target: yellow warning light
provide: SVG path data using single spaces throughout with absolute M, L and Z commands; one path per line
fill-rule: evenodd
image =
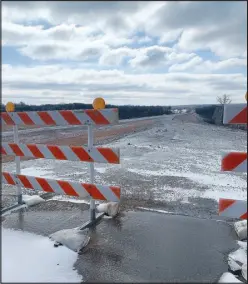
M 247 100 L 247 91 L 245 96 L 246 102 Z
M 7 112 L 14 112 L 15 111 L 15 107 L 14 103 L 10 102 L 7 103 L 5 108 Z
M 105 107 L 105 100 L 102 98 L 96 98 L 95 100 L 94 98 L 93 104 L 93 108 L 97 110 L 98 109 L 104 109 Z

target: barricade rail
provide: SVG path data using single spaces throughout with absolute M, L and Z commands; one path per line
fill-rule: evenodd
M 221 198 L 219 201 L 219 215 L 222 216 L 233 218 L 247 219 L 247 200 L 242 200 L 228 199 Z M 247 172 L 247 152 L 229 152 L 231 153 L 226 153 L 222 156 L 221 167 L 221 171 L 243 172 Z M 223 124 L 247 124 L 247 104 L 228 104 L 224 106 Z
M 118 109 L 98 109 L 82 110 L 42 111 L 20 112 L 14 112 L 14 105 L 10 103 L 10 111 L 0 113 L 1 124 L 13 126 L 14 138 L 14 143 L 3 142 L 1 145 L 1 154 L 15 156 L 16 168 L 16 173 L 2 172 L 2 183 L 10 185 L 17 186 L 18 205 L 23 204 L 22 199 L 22 188 L 59 194 L 79 197 L 84 198 L 91 197 L 90 208 L 90 221 L 88 225 L 97 219 L 95 212 L 95 200 L 103 200 L 115 202 L 120 202 L 121 191 L 120 187 L 104 185 L 94 184 L 94 163 L 105 163 L 120 164 L 120 152 L 119 148 L 93 147 L 93 126 L 109 125 L 118 123 L 119 119 Z M 20 161 L 20 157 L 24 157 L 40 159 L 46 159 L 65 160 L 83 162 L 89 163 L 90 177 L 90 184 L 72 181 L 65 181 L 25 175 L 21 175 Z M 66 146 L 35 144 L 27 144 L 19 143 L 18 130 L 18 125 L 39 126 L 57 126 L 84 125 L 88 127 L 88 146 Z M 105 100 L 100 99 L 100 103 Z

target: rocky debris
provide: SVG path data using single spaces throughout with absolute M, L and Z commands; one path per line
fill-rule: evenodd
M 107 202 L 109 203 L 104 203 L 100 204 L 97 208 L 97 211 L 101 213 L 102 212 L 106 214 L 107 216 L 114 217 L 119 213 L 120 209 L 120 203 L 116 202 Z
M 219 283 L 242 283 L 242 282 L 246 283 L 247 281 L 247 241 L 238 241 L 239 248 L 235 251 L 230 253 L 228 257 L 228 264 L 230 272 L 227 272 L 223 274 L 219 281 Z M 244 221 L 239 221 L 234 224 L 234 227 L 239 239 L 243 240 L 247 240 L 247 220 L 242 220 Z
M 241 220 L 243 221 L 239 221 L 234 224 L 234 227 L 237 234 L 240 240 L 247 240 L 247 220 Z

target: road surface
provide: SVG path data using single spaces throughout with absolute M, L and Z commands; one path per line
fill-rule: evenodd
M 236 247 L 236 236 L 229 222 L 218 216 L 218 197 L 242 199 L 246 197 L 247 182 L 245 174 L 220 173 L 221 152 L 226 151 L 246 151 L 246 132 L 207 124 L 195 119 L 193 115 L 176 116 L 172 115 L 145 120 L 133 121 L 114 127 L 114 132 L 108 128 L 100 129 L 98 143 L 121 148 L 121 165 L 95 164 L 95 182 L 101 184 L 120 185 L 122 190 L 121 215 L 115 220 L 104 219 L 91 236 L 91 240 L 85 251 L 79 255 L 75 267 L 83 276 L 86 281 L 175 282 L 216 282 L 228 268 L 226 258 L 227 254 Z M 46 236 L 62 229 L 74 228 L 83 224 L 88 218 L 89 200 L 83 200 L 47 195 L 47 201 L 30 208 L 25 213 L 13 213 L 4 217 L 3 227 L 18 228 Z M 88 167 L 86 163 L 38 159 L 22 161 L 22 173 L 32 175 L 61 179 L 89 182 Z M 58 129 L 54 132 L 43 130 L 31 132 L 24 132 L 20 135 L 22 142 L 52 142 L 56 141 L 60 144 L 82 144 L 87 135 L 74 128 L 72 129 Z M 7 206 L 15 201 L 15 188 L 3 185 L 3 197 L 2 206 Z M 3 170 L 11 172 L 15 170 L 15 163 L 6 161 L 3 165 Z M 35 194 L 35 192 L 24 190 L 25 194 Z M 9 141 L 10 136 L 5 136 L 4 141 Z M 162 213 L 148 211 L 156 210 Z

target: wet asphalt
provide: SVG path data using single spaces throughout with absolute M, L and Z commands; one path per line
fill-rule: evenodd
M 165 214 L 137 210 L 121 212 L 119 216 L 113 219 L 104 218 L 95 229 L 90 231 L 90 242 L 78 256 L 75 266 L 79 274 L 83 276 L 85 282 L 205 282 L 212 283 L 217 282 L 223 272 L 228 270 L 226 258 L 229 252 L 236 248 L 236 236 L 232 226 L 225 221 L 211 220 L 178 215 Z M 22 209 L 2 218 L 2 225 L 7 228 L 18 229 L 46 236 L 63 229 L 71 229 L 79 226 L 88 220 L 89 213 L 87 204 L 77 204 L 68 202 L 49 201 L 26 209 Z

